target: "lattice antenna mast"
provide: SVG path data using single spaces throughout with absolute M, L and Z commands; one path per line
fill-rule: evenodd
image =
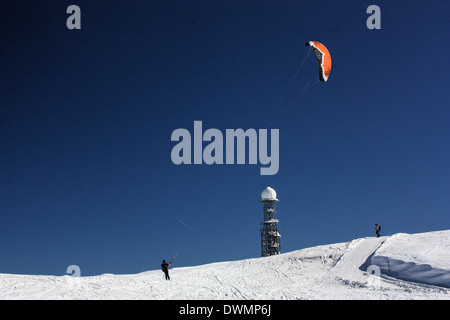
M 262 191 L 261 195 L 263 206 L 263 214 L 264 220 L 260 223 L 261 229 L 261 257 L 275 255 L 281 253 L 280 239 L 281 237 L 278 226 L 279 222 L 276 218 L 276 210 L 275 203 L 279 201 L 276 197 L 276 193 L 274 189 L 268 187 Z

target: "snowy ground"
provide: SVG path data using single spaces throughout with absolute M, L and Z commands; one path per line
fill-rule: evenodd
M 270 257 L 215 263 L 193 267 L 175 268 L 170 270 L 172 281 L 164 281 L 161 269 L 137 274 L 123 275 L 106 274 L 89 277 L 15 275 L 7 274 L 0 274 L 0 299 L 208 299 L 370 299 L 443 299 L 450 300 L 450 230 L 415 234 L 398 234 L 387 237 L 358 239 L 348 242 L 319 246 Z

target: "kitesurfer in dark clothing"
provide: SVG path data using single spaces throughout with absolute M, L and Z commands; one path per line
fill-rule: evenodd
M 168 280 L 170 280 L 169 271 L 169 266 L 171 265 L 171 261 L 170 263 L 166 263 L 166 262 L 167 261 L 163 260 L 161 265 L 162 271 L 163 271 L 165 275 L 165 279 Z

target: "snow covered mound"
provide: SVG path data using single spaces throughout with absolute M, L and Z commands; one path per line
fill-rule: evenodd
M 388 237 L 355 239 L 349 242 L 319 246 L 268 257 L 216 263 L 192 267 L 174 268 L 170 270 L 171 281 L 166 281 L 160 269 L 137 274 L 123 275 L 106 274 L 89 277 L 17 275 L 0 274 L 0 299 L 208 299 L 385 299 L 450 299 L 448 278 L 450 267 L 450 230 L 412 235 L 398 234 Z M 378 269 L 378 276 L 372 275 L 372 271 Z
M 396 234 L 388 238 L 368 260 L 364 265 L 376 265 L 380 267 L 382 274 L 391 277 L 419 283 L 435 285 L 450 288 L 450 230 L 415 234 L 410 235 L 402 233 Z

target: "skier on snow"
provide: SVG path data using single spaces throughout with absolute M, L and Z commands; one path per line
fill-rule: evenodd
M 167 263 L 165 262 L 167 261 L 163 260 L 161 265 L 162 271 L 163 271 L 165 275 L 165 279 L 168 280 L 170 280 L 169 271 L 169 266 L 170 266 L 172 262 Z
M 377 224 L 375 224 L 375 230 L 378 238 L 379 236 L 380 238 L 380 233 L 379 233 L 381 229 L 381 228 L 382 227 Z

